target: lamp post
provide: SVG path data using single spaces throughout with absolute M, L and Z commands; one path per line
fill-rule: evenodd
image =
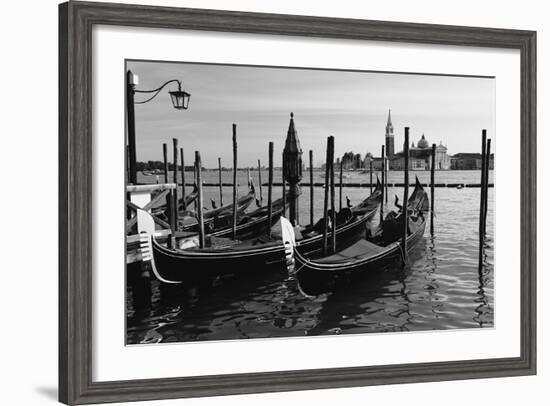
M 178 110 L 186 110 L 189 104 L 190 94 L 182 89 L 182 85 L 181 80 L 173 79 L 166 82 L 156 89 L 150 90 L 140 90 L 136 89 L 138 82 L 138 76 L 128 70 L 126 78 L 127 88 L 126 102 L 127 106 L 128 149 L 129 169 L 129 173 L 128 180 L 130 184 L 137 184 L 136 157 L 135 122 L 135 104 L 144 104 L 149 102 L 155 98 L 169 83 L 178 83 L 178 89 L 169 92 L 172 102 L 174 108 Z M 135 93 L 152 94 L 148 99 L 141 101 L 135 101 Z

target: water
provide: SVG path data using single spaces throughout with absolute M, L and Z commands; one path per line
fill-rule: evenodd
M 493 307 L 494 299 L 494 189 L 489 188 L 486 251 L 482 273 L 478 273 L 478 244 L 479 188 L 435 188 L 435 237 L 430 236 L 428 223 L 424 239 L 411 251 L 409 264 L 404 268 L 395 266 L 338 291 L 312 298 L 301 296 L 294 280 L 288 278 L 284 271 L 264 274 L 259 269 L 257 275 L 217 281 L 214 286 L 195 288 L 182 287 L 169 290 L 155 281 L 153 285 L 153 303 L 150 309 L 133 309 L 132 292 L 128 287 L 127 302 L 127 340 L 128 344 L 265 337 L 283 337 L 337 334 L 491 327 L 494 321 Z M 480 171 L 436 171 L 436 183 L 479 183 Z M 303 188 L 300 200 L 300 219 L 304 224 L 309 222 L 309 188 Z M 369 188 L 344 188 L 343 194 L 356 204 L 369 193 Z M 316 220 L 322 213 L 324 189 L 315 187 L 314 208 Z M 344 182 L 368 182 L 369 175 L 356 172 L 347 172 Z M 208 207 L 211 198 L 219 200 L 217 187 L 205 188 L 205 202 Z M 402 188 L 388 188 L 389 207 L 393 208 L 394 195 L 402 196 Z M 217 172 L 203 171 L 205 182 L 217 182 Z M 389 182 L 402 182 L 403 172 L 389 172 Z M 239 173 L 240 193 L 246 193 L 246 172 Z M 411 181 L 416 174 L 422 182 L 429 182 L 429 172 L 411 172 Z M 231 201 L 231 190 L 226 186 L 223 197 L 226 204 Z M 322 182 L 323 172 L 315 171 L 314 182 Z M 223 181 L 231 183 L 231 172 L 223 172 Z M 154 176 L 139 179 L 143 181 L 155 182 Z M 281 195 L 280 187 L 275 189 L 275 199 Z M 267 188 L 263 187 L 264 199 L 267 200 Z M 267 181 L 267 174 L 262 172 L 262 181 Z M 280 172 L 276 172 L 276 179 L 280 179 Z M 192 174 L 186 174 L 187 179 L 192 179 Z M 257 174 L 252 172 L 257 183 Z

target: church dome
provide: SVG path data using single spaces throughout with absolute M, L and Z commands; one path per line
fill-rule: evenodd
M 427 148 L 429 147 L 429 143 L 428 142 L 425 138 L 424 134 L 423 133 L 422 136 L 420 140 L 418 142 L 417 147 L 420 148 Z

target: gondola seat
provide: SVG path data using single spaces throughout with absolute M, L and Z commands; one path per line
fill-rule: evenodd
M 348 248 L 330 256 L 315 260 L 315 262 L 320 263 L 334 263 L 347 262 L 351 260 L 360 259 L 371 256 L 375 255 L 386 250 L 386 247 L 381 247 L 377 245 L 366 240 L 360 240 Z

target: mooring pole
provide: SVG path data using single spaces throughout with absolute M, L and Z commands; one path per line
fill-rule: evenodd
M 173 210 L 177 220 L 178 217 L 179 205 L 177 189 L 178 161 L 178 142 L 177 138 L 172 138 L 173 144 L 173 182 L 176 186 L 173 193 L 174 208 Z
M 380 212 L 380 224 L 384 223 L 383 222 L 384 214 L 384 205 L 385 183 L 384 165 L 385 153 L 385 147 L 386 146 L 382 145 L 381 150 L 381 158 L 382 168 L 381 172 L 382 186 L 381 191 Z
M 432 149 L 430 175 L 430 201 L 431 205 L 430 222 L 430 232 L 433 237 L 434 234 L 434 210 L 435 204 L 434 206 L 435 194 L 435 164 L 436 144 L 432 144 Z
M 263 203 L 263 198 L 262 185 L 261 168 L 261 163 L 259 159 L 258 161 L 258 177 L 260 197 L 260 202 Z
M 324 198 L 323 217 L 324 221 L 323 236 L 323 255 L 327 255 L 328 251 L 328 202 L 330 183 L 329 185 L 330 167 L 330 156 L 331 140 L 332 136 L 327 137 L 326 159 L 325 164 L 325 181 Z
M 486 236 L 486 224 L 488 208 L 488 201 L 489 179 L 490 161 L 491 139 L 487 139 L 486 145 L 485 172 L 485 188 L 484 207 L 483 224 L 484 230 L 483 235 Z
M 331 238 L 331 243 L 332 253 L 336 252 L 336 221 L 335 198 L 335 184 L 334 161 L 334 137 L 332 137 L 331 142 L 330 170 L 330 184 L 331 206 L 331 223 L 332 227 Z
M 237 157 L 237 133 L 236 131 L 237 125 L 233 123 L 232 128 L 233 134 L 232 138 L 233 146 L 233 216 L 232 233 L 232 237 L 234 241 L 236 238 L 237 216 L 237 164 L 238 166 Z
M 219 189 L 220 207 L 223 207 L 223 193 L 222 176 L 222 172 L 221 157 L 218 157 L 218 177 Z
M 484 226 L 483 222 L 484 218 L 485 196 L 484 189 L 485 191 L 485 172 L 486 148 L 487 140 L 486 129 L 482 129 L 482 142 L 481 165 L 481 177 L 480 184 L 481 182 L 480 195 L 480 202 L 479 225 L 479 239 L 478 262 L 478 267 L 480 273 L 482 271 L 483 267 Z
M 373 190 L 372 186 L 373 180 L 373 160 L 371 160 L 370 163 L 370 185 L 369 183 L 370 189 L 370 194 L 372 194 L 372 190 Z
M 387 205 L 388 201 L 388 162 L 389 162 L 386 156 L 384 159 L 384 174 L 385 172 L 384 180 L 385 178 L 384 191 L 385 202 Z
M 195 151 L 195 162 L 197 177 L 198 197 L 197 195 L 198 205 L 197 203 L 198 208 L 197 212 L 198 216 L 199 230 L 199 244 L 200 248 L 204 248 L 205 246 L 204 217 L 203 216 L 203 193 L 202 174 L 201 176 L 202 168 L 201 157 L 199 151 Z
M 180 148 L 181 171 L 182 185 L 182 196 L 183 210 L 185 211 L 187 210 L 187 206 L 185 196 L 186 198 L 185 191 L 185 169 L 184 156 L 184 152 L 183 148 Z
M 310 225 L 314 225 L 314 194 L 313 173 L 313 151 L 309 149 L 309 161 L 310 193 Z
M 403 222 L 402 241 L 403 261 L 405 265 L 408 261 L 407 241 L 408 233 L 408 224 L 409 220 L 408 213 L 409 183 L 409 127 L 405 127 L 404 157 L 405 162 L 404 175 L 404 184 L 403 207 Z
M 274 143 L 269 141 L 269 153 L 268 160 L 269 164 L 268 181 L 268 230 L 270 236 L 271 234 L 272 220 L 273 204 L 272 200 L 273 196 L 273 165 Z
M 195 163 L 193 166 L 193 181 L 194 185 L 197 185 L 197 169 Z M 195 213 L 197 210 L 197 199 L 195 199 L 194 202 L 194 207 Z
M 173 205 L 173 192 L 171 189 L 166 199 L 167 204 L 166 207 L 166 214 L 168 218 L 168 222 L 170 225 L 172 236 L 169 240 L 168 239 L 170 247 L 173 247 L 173 237 L 175 230 L 175 220 L 172 207 Z M 163 143 L 163 154 L 164 176 L 164 182 L 166 185 L 169 181 L 168 168 L 168 147 L 166 143 Z
M 165 184 L 168 183 L 168 155 L 167 144 L 165 143 L 163 143 L 163 158 L 164 178 L 164 182 Z
M 285 216 L 286 216 L 286 205 L 287 201 L 286 196 L 285 177 L 284 162 L 284 153 L 283 155 L 281 179 L 282 179 L 282 200 L 283 208 L 282 215 Z
M 340 166 L 339 171 L 340 169 L 339 180 L 339 209 L 341 212 L 342 208 L 342 198 L 343 189 L 342 191 L 343 185 L 343 160 L 340 161 Z

